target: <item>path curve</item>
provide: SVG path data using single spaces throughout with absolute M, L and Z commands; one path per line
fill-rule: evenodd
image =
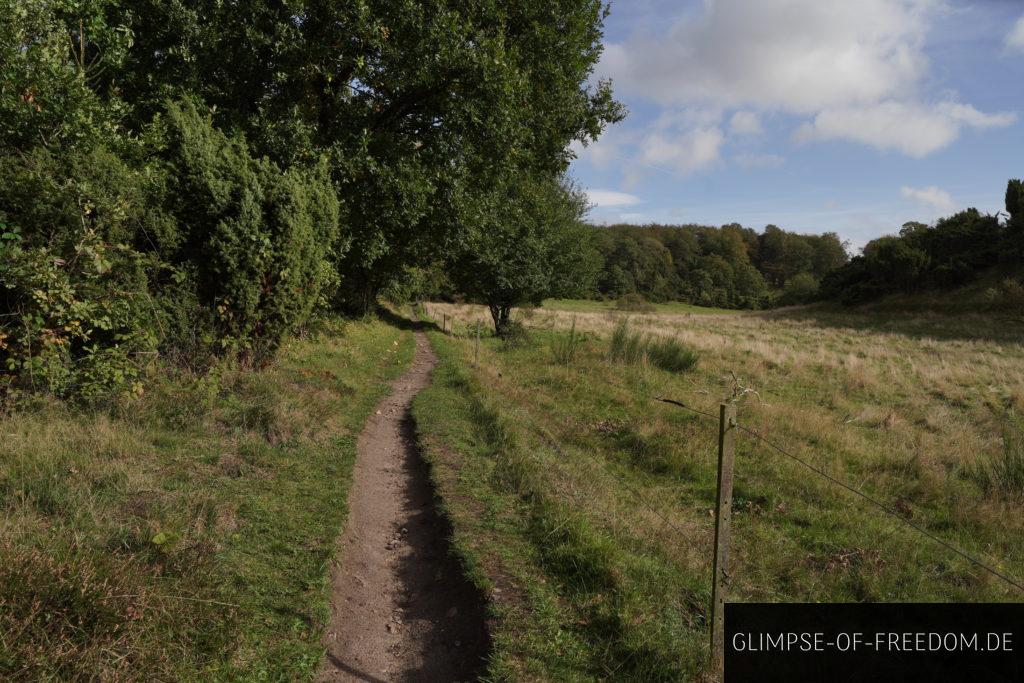
M 349 500 L 349 512 L 332 571 L 332 617 L 325 640 L 327 650 L 318 681 L 475 681 L 487 648 L 484 605 L 477 591 L 467 582 L 457 561 L 448 552 L 449 527 L 438 514 L 426 466 L 417 449 L 410 406 L 415 395 L 429 384 L 429 376 L 437 360 L 424 333 L 415 331 L 415 358 L 410 369 L 393 383 L 391 393 L 378 406 L 360 435 Z

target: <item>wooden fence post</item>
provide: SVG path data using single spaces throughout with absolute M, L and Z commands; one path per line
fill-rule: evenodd
M 725 644 L 724 613 L 728 575 L 728 558 L 734 467 L 736 422 L 736 406 L 731 403 L 721 403 L 720 408 L 720 415 L 716 509 L 711 617 L 711 639 L 712 661 L 716 673 L 720 681 L 724 675 L 724 648 Z
M 480 340 L 480 323 L 478 320 L 476 323 L 476 330 L 475 353 L 475 365 L 479 366 Z

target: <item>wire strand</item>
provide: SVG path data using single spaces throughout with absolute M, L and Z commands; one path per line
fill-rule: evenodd
M 829 481 L 860 497 L 935 542 L 1016 588 L 1024 593 L 1024 584 L 988 565 L 908 519 L 880 501 L 833 476 L 822 469 L 791 453 L 758 432 L 737 424 L 738 429 L 753 436 L 787 457 L 795 461 Z M 692 407 L 677 400 L 658 398 L 659 401 L 676 406 L 707 417 L 718 419 L 715 415 Z

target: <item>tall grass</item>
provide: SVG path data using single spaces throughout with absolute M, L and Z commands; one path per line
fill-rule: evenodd
M 555 362 L 562 365 L 570 365 L 574 362 L 579 351 L 584 341 L 584 335 L 578 332 L 576 328 L 576 318 L 574 315 L 568 334 L 556 334 L 551 343 L 551 349 Z
M 610 343 L 609 358 L 613 361 L 628 364 L 637 364 L 643 362 L 645 355 L 646 339 L 642 333 L 631 330 L 628 318 L 621 318 L 612 332 Z
M 616 325 L 611 336 L 609 358 L 614 361 L 629 364 L 638 364 L 646 361 L 657 367 L 670 372 L 683 372 L 694 367 L 699 359 L 698 352 L 675 338 L 649 338 L 637 331 L 631 330 L 628 318 L 623 318 Z
M 987 495 L 1000 494 L 1015 498 L 1024 496 L 1024 430 L 1019 419 L 1012 419 L 1004 430 L 1003 449 L 977 465 L 973 474 Z
M 699 359 L 699 355 L 696 350 L 684 344 L 675 338 L 658 338 L 650 341 L 647 348 L 647 357 L 650 363 L 664 370 L 671 372 L 683 372 L 695 366 Z

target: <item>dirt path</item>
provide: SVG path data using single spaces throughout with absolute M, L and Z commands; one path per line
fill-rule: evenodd
M 325 643 L 327 650 L 319 681 L 466 681 L 475 679 L 487 647 L 484 606 L 476 590 L 466 581 L 456 561 L 448 553 L 448 526 L 437 513 L 426 467 L 417 450 L 409 407 L 417 392 L 427 386 L 436 358 L 423 332 L 415 332 L 416 356 L 410 369 L 392 385 L 392 393 L 380 403 L 360 436 L 349 501 L 349 514 L 333 571 L 332 617 Z

